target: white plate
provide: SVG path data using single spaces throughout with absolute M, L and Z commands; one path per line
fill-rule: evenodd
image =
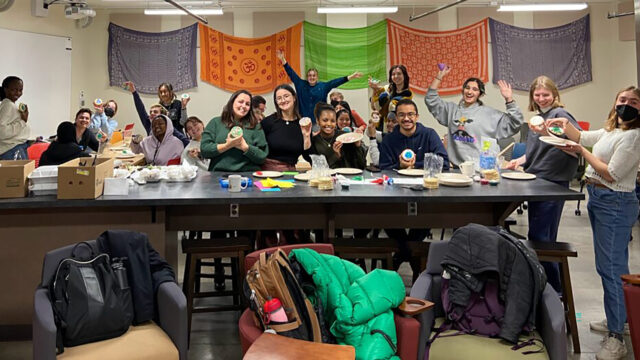
M 424 170 L 422 169 L 402 169 L 397 171 L 398 173 L 399 174 L 407 176 L 424 176 Z
M 460 187 L 471 186 L 473 183 L 473 179 L 465 175 L 457 173 L 442 173 L 437 175 L 439 180 L 439 184 L 446 186 Z
M 295 180 L 302 181 L 309 181 L 311 177 L 311 172 L 303 172 L 305 173 L 300 173 L 295 175 L 294 178 Z
M 276 171 L 257 171 L 252 174 L 254 177 L 263 178 L 271 178 L 280 177 L 283 175 L 282 172 Z
M 504 172 L 500 175 L 504 178 L 515 180 L 532 180 L 536 178 L 535 174 L 526 173 L 522 172 Z
M 339 141 L 345 144 L 354 143 L 363 139 L 363 134 L 354 132 L 349 132 L 351 133 L 346 133 L 341 135 L 336 138 L 336 141 Z
M 541 136 L 540 135 L 539 140 L 545 143 L 556 146 L 560 146 L 575 145 L 576 143 L 568 139 L 565 139 L 552 136 Z
M 128 154 L 118 154 L 116 157 L 116 159 L 126 159 L 133 158 L 137 155 L 135 154 L 130 154 L 126 153 Z
M 355 175 L 362 174 L 363 172 L 363 170 L 355 168 L 337 168 L 335 169 L 334 169 L 336 173 L 346 175 Z

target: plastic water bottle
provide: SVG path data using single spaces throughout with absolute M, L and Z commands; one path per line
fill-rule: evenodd
M 112 268 L 120 289 L 124 290 L 129 288 L 128 280 L 127 276 L 127 272 L 123 262 L 127 258 L 113 258 L 111 264 Z
M 264 312 L 266 319 L 266 323 L 269 323 L 273 321 L 280 323 L 284 323 L 288 322 L 288 318 L 285 312 L 279 299 L 277 298 L 271 298 L 267 300 L 263 306 Z

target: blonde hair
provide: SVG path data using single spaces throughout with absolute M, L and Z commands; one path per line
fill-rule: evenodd
M 330 99 L 335 96 L 339 96 L 340 98 L 339 102 L 340 101 L 344 101 L 344 95 L 339 91 L 332 91 L 329 95 L 329 99 Z
M 166 108 L 162 105 L 158 103 L 157 103 L 150 106 L 150 109 L 156 108 L 160 108 L 160 111 L 162 115 L 168 115 L 168 112 Z
M 552 94 L 554 98 L 551 108 L 564 107 L 564 105 L 560 101 L 560 97 L 558 89 L 554 81 L 545 75 L 542 75 L 535 78 L 530 87 L 529 96 L 529 102 L 528 111 L 540 111 L 540 108 L 533 98 L 533 95 L 536 89 L 543 88 L 549 90 Z
M 616 110 L 616 104 L 619 96 L 623 93 L 628 91 L 632 91 L 636 97 L 640 98 L 640 89 L 634 86 L 630 86 L 626 88 L 619 91 L 616 95 L 614 101 L 613 106 L 605 123 L 604 127 L 606 131 L 611 131 L 619 127 L 623 130 L 628 130 L 638 128 L 640 128 L 640 120 L 637 119 L 627 124 L 618 125 L 618 116 Z

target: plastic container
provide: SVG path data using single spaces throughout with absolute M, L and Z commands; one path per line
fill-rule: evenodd
M 57 186 L 58 188 L 57 182 L 53 183 L 47 183 L 33 184 L 29 186 L 29 191 L 32 195 L 36 196 L 51 195 L 57 195 Z
M 58 165 L 51 165 L 49 166 L 41 166 L 35 169 L 28 177 L 31 183 L 35 185 L 38 184 L 51 183 L 55 183 L 57 187 L 58 169 Z

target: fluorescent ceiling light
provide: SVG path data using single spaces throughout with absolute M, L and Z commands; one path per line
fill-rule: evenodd
M 194 0 L 188 1 L 183 1 L 177 0 L 176 2 L 182 5 L 188 6 L 197 5 L 211 5 L 215 2 L 211 0 L 202 0 L 198 1 Z M 119 3 L 131 2 L 131 0 L 103 0 L 101 1 L 108 2 L 121 2 Z M 159 5 L 161 4 L 159 3 L 164 3 L 164 0 L 147 0 L 144 2 L 150 2 Z
M 503 12 L 508 11 L 516 12 L 517 11 L 573 11 L 582 10 L 587 8 L 587 3 L 575 3 L 555 4 L 549 3 L 551 4 L 529 4 L 507 5 L 501 5 L 497 11 Z
M 342 14 L 370 13 L 395 13 L 399 10 L 397 6 L 393 6 L 389 7 L 317 7 L 317 13 Z
M 144 12 L 145 15 L 189 15 L 185 11 L 178 9 L 145 9 Z M 187 9 L 197 15 L 223 15 L 223 9 L 217 8 L 215 9 Z

